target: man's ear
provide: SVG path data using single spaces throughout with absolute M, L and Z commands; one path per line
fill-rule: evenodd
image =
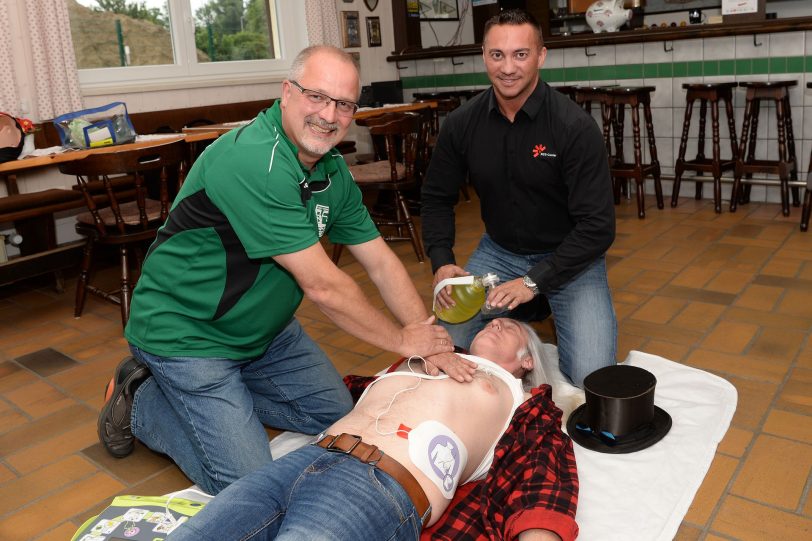
M 538 64 L 538 69 L 542 68 L 545 62 L 547 51 L 546 47 L 542 46 L 541 54 L 539 55 Z
M 282 82 L 281 87 L 281 94 L 279 99 L 281 108 L 282 107 L 283 109 L 286 105 L 291 93 L 291 84 L 287 79 Z

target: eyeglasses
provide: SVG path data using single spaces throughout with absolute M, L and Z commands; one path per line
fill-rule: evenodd
M 320 110 L 328 106 L 331 101 L 335 102 L 337 114 L 347 117 L 352 117 L 358 108 L 358 104 L 354 102 L 350 101 L 333 98 L 327 95 L 314 90 L 304 88 L 296 80 L 289 80 L 290 83 L 300 90 L 303 95 L 311 104 L 319 106 Z

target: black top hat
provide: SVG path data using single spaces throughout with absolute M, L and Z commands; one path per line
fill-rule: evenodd
M 654 394 L 656 379 L 653 374 L 639 367 L 624 365 L 611 365 L 592 372 L 584 380 L 586 402 L 571 414 L 567 422 L 568 433 L 572 439 L 585 448 L 595 451 L 613 454 L 631 453 L 649 447 L 664 437 L 671 427 L 672 421 L 670 415 L 662 409 L 654 405 Z

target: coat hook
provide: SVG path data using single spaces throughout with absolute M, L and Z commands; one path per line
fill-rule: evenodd
M 452 65 L 462 65 L 465 63 L 463 62 L 455 62 L 455 61 L 454 57 L 451 57 L 451 61 Z
M 762 46 L 762 43 L 758 43 L 756 40 L 756 34 L 753 34 L 753 41 L 754 47 L 757 47 Z
M 596 56 L 598 54 L 596 53 L 590 53 L 589 51 L 589 47 L 585 47 L 585 56 L 590 57 Z
M 397 71 L 398 70 L 403 70 L 408 69 L 408 66 L 401 66 L 398 61 L 395 61 Z
M 663 41 L 663 46 L 664 52 L 672 52 L 673 50 L 673 45 L 669 47 L 666 47 L 666 41 Z

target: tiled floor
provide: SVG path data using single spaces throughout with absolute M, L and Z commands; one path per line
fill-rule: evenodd
M 637 220 L 633 200 L 618 207 L 618 237 L 610 252 L 610 280 L 619 321 L 619 357 L 623 359 L 631 348 L 653 353 L 719 374 L 736 385 L 740 403 L 732 424 L 678 534 L 677 540 L 799 540 L 812 538 L 812 334 L 812 233 L 798 233 L 798 209 L 786 220 L 776 204 L 750 204 L 735 214 L 714 214 L 710 202 L 682 199 L 679 208 L 658 211 L 651 200 L 647 219 Z M 72 318 L 72 288 L 59 296 L 43 282 L 0 287 L 0 540 L 66 540 L 82 521 L 104 507 L 116 493 L 157 495 L 188 486 L 189 482 L 170 462 L 139 445 L 133 455 L 119 461 L 108 456 L 96 441 L 96 415 L 102 401 L 102 388 L 126 350 L 116 307 L 91 298 L 81 320 Z M 314 339 L 320 342 L 342 373 L 373 373 L 391 362 L 394 356 L 362 343 L 337 330 L 311 305 L 305 302 L 298 315 Z M 459 206 L 458 253 L 463 261 L 481 232 L 476 201 Z M 418 264 L 408 243 L 395 246 L 428 303 L 432 273 L 428 264 Z M 357 263 L 345 252 L 341 265 L 382 305 Z M 549 328 L 541 327 L 543 335 L 550 336 Z

